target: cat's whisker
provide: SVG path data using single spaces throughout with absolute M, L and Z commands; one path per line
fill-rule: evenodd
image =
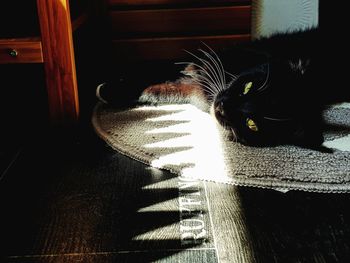
M 186 52 L 198 60 L 205 65 L 209 67 L 209 71 L 210 69 L 211 73 L 214 73 L 214 78 L 215 76 L 217 77 L 216 73 L 215 75 L 215 71 L 212 67 L 208 61 L 202 58 L 201 58 L 193 53 L 189 51 L 185 50 L 185 52 Z M 198 64 L 196 64 L 194 65 L 198 66 Z
M 213 63 L 214 67 L 213 71 L 214 71 L 217 77 L 218 84 L 219 82 L 222 87 L 224 85 L 221 70 L 220 72 L 220 68 L 219 66 L 213 57 L 207 52 L 201 49 L 198 50 L 203 53 L 209 60 L 209 61 Z
M 193 71 L 197 73 L 198 72 L 202 73 L 203 74 L 191 75 L 191 76 L 195 78 L 201 77 L 205 78 L 208 83 L 210 83 L 210 87 L 211 86 L 215 87 L 215 89 L 218 89 L 215 81 L 212 77 L 205 69 L 203 66 L 199 65 L 196 63 L 191 62 L 191 63 L 184 62 L 176 63 L 177 64 L 191 64 L 199 68 L 200 70 L 197 69 Z M 210 78 L 206 78 L 202 75 L 206 75 Z
M 226 88 L 225 82 L 224 78 L 225 72 L 223 72 L 213 56 L 212 56 L 207 52 L 203 50 L 198 50 L 200 51 L 207 57 L 211 60 L 209 61 L 205 60 L 190 52 L 185 50 L 187 53 L 194 57 L 207 67 L 207 69 L 195 63 L 190 63 L 197 67 L 201 69 L 196 71 L 200 73 L 196 76 L 195 74 L 191 75 L 195 77 L 200 81 L 204 82 L 211 87 L 211 90 L 216 90 L 213 92 L 217 93 L 221 91 Z M 211 64 L 212 62 L 213 66 Z M 176 63 L 179 64 L 181 63 Z
M 267 65 L 267 75 L 265 80 L 261 87 L 258 89 L 257 88 L 257 92 L 261 92 L 265 90 L 267 87 L 267 83 L 270 77 L 270 67 L 268 63 Z
M 199 75 L 193 80 L 195 81 L 199 84 L 207 87 L 207 89 L 211 91 L 215 94 L 218 93 L 217 88 L 214 86 L 213 86 L 212 82 L 211 82 L 204 77 Z
M 236 80 L 238 77 L 238 75 L 230 73 L 226 71 L 225 72 L 226 74 L 230 76 L 233 80 Z
M 278 118 L 265 116 L 263 118 L 268 120 L 277 121 L 283 122 L 284 121 L 289 121 L 293 119 L 291 118 Z
M 238 138 L 236 132 L 233 128 L 230 128 L 232 135 L 232 139 L 234 142 L 238 142 Z
M 198 58 L 200 61 L 208 67 L 208 73 L 210 72 L 213 76 L 215 79 L 218 85 L 220 82 L 220 71 L 219 73 L 215 67 L 215 62 L 213 67 L 210 62 L 211 62 L 213 61 L 209 61 L 202 58 Z M 199 51 L 201 51 L 200 49 Z M 210 60 L 210 57 L 209 58 Z
M 204 84 L 204 85 L 201 83 L 197 83 L 195 84 L 199 84 L 203 90 L 210 94 L 212 94 L 214 96 L 217 94 L 211 90 L 209 86 L 208 88 L 208 86 Z
M 207 99 L 209 103 L 213 103 L 215 96 L 211 94 L 208 94 L 207 97 Z
M 212 56 L 207 52 L 201 49 L 198 50 L 203 53 L 206 57 L 208 57 L 210 61 L 214 64 L 216 71 L 220 79 L 221 85 L 221 87 L 225 87 L 225 83 L 224 74 L 221 70 L 221 69 L 214 57 Z
M 199 85 L 202 89 L 206 90 L 206 91 L 214 96 L 218 93 L 217 92 L 211 88 L 211 87 L 204 83 L 196 80 L 193 80 L 194 83 Z
M 203 73 L 206 75 L 208 75 L 208 73 L 203 69 L 197 70 L 199 69 L 192 69 L 194 70 L 186 71 L 181 71 L 184 75 L 189 76 L 193 78 L 199 78 L 197 77 L 203 74 L 198 74 L 198 72 Z M 193 65 L 199 68 L 203 68 L 202 67 L 195 63 L 191 62 L 177 62 L 174 64 L 181 65 Z M 206 78 L 207 81 L 211 83 L 214 81 L 212 80 L 208 80 L 210 79 Z
M 211 83 L 211 81 L 209 79 L 202 75 L 198 75 L 197 78 L 199 81 L 203 81 L 207 83 Z M 218 87 L 217 86 L 213 84 L 214 85 L 211 85 L 213 91 L 216 91 L 217 94 L 219 91 Z
M 199 57 L 191 52 L 185 50 L 187 53 L 191 55 L 198 60 L 208 67 L 208 70 L 215 76 L 211 76 L 208 72 L 208 71 L 204 69 L 205 68 L 196 64 L 193 64 L 205 71 L 208 76 L 212 79 L 214 84 L 216 84 L 216 87 L 219 81 L 219 77 L 217 75 L 215 71 L 208 61 Z M 218 87 L 219 89 L 221 88 L 219 87 Z
M 208 45 L 206 43 L 202 42 L 211 52 L 212 53 L 214 54 L 221 67 L 221 69 L 223 73 L 225 72 L 222 61 L 220 59 L 216 52 Z M 223 78 L 225 84 L 226 82 L 225 75 L 223 75 Z
M 195 70 L 186 72 L 185 74 L 189 76 L 191 76 L 191 78 L 194 83 L 199 85 L 199 87 L 206 91 L 209 95 L 210 93 L 211 97 L 215 97 L 218 92 L 219 92 L 218 89 L 214 83 L 208 78 L 203 75 L 208 75 L 207 71 L 203 69 L 197 69 Z M 176 62 L 175 64 L 181 65 L 182 64 L 189 65 L 191 64 L 199 68 L 203 68 L 202 67 L 195 63 L 191 62 Z
M 220 87 L 220 76 L 219 72 L 216 71 L 216 68 L 211 65 L 209 61 L 202 59 L 200 60 L 203 62 L 207 62 L 206 65 L 208 68 L 208 72 L 212 73 L 213 77 L 214 77 L 217 84 L 218 88 Z
M 210 88 L 213 92 L 217 93 L 219 92 L 219 88 L 218 87 L 212 78 L 208 74 L 205 70 L 200 69 L 195 71 L 199 73 L 194 76 L 194 79 L 198 80 L 198 81 L 206 84 L 212 88 Z M 208 77 L 205 76 L 207 75 Z

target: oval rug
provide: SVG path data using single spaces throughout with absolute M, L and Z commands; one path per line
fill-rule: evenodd
M 221 132 L 212 116 L 199 110 L 193 106 L 188 104 L 179 105 L 143 106 L 121 110 L 113 108 L 99 102 L 95 107 L 92 116 L 92 123 L 96 133 L 114 149 L 123 154 L 153 167 L 165 169 L 182 176 L 186 176 L 191 178 L 235 185 L 274 189 L 279 191 L 300 190 L 314 192 L 344 193 L 350 191 L 350 104 L 341 104 L 330 107 L 325 113 L 325 118 L 332 128 L 325 131 L 325 141 L 324 146 L 333 149 L 333 153 L 326 153 L 290 145 L 274 147 L 258 148 L 245 146 L 231 141 Z

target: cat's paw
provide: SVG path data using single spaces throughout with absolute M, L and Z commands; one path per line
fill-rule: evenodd
M 98 101 L 104 104 L 108 104 L 109 106 L 116 107 L 127 107 L 135 105 L 137 103 L 137 99 L 139 95 L 139 90 L 135 89 L 130 89 L 130 85 L 132 87 L 136 85 L 129 81 L 124 81 L 124 79 L 115 80 L 110 82 L 106 82 L 99 84 L 96 88 L 95 94 Z M 125 92 L 126 89 L 129 92 Z
M 157 104 L 184 103 L 189 103 L 191 96 L 193 96 L 196 88 L 192 85 L 179 83 L 170 82 L 162 83 L 150 86 L 143 91 L 139 99 L 141 103 Z

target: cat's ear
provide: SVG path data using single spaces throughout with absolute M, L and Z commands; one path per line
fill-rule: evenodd
M 304 73 L 308 70 L 310 63 L 311 59 L 305 58 L 298 58 L 296 59 L 290 59 L 288 62 L 290 67 L 292 71 L 300 73 L 301 75 L 306 74 Z

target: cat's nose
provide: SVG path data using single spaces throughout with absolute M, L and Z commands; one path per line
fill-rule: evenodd
M 215 113 L 220 116 L 223 117 L 225 116 L 225 112 L 223 107 L 223 103 L 222 101 L 218 103 L 217 103 L 215 107 Z

